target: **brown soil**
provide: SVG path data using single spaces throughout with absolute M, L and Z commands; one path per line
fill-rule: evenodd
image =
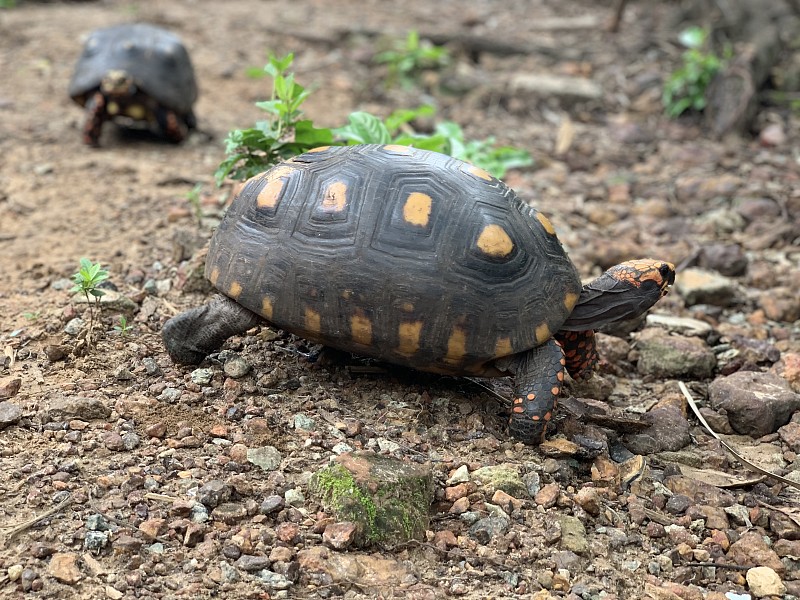
M 361 430 L 346 441 L 356 448 L 380 437 L 401 444 L 399 454 L 432 464 L 441 487 L 452 468 L 511 462 L 526 472 L 542 470 L 543 455 L 508 438 L 501 405 L 468 383 L 402 372 L 374 376 L 353 375 L 342 366 L 320 367 L 304 357 L 313 348 L 281 333 L 264 330 L 226 345 L 254 366 L 249 375 L 234 381 L 214 362 L 212 382 L 205 388 L 190 381 L 191 369 L 172 365 L 158 336 L 162 323 L 176 312 L 203 302 L 207 293 L 179 289 L 188 268 L 180 263 L 206 241 L 234 186 L 214 187 L 213 176 L 227 131 L 263 118 L 253 104 L 267 95 L 268 82 L 246 77 L 245 68 L 264 65 L 266 52 L 294 52 L 297 78 L 313 92 L 305 113 L 321 126 L 337 126 L 359 108 L 384 115 L 397 108 L 435 101 L 439 118 L 459 122 L 469 138 L 496 137 L 499 142 L 529 149 L 537 168 L 509 173 L 507 182 L 551 217 L 582 274 L 588 277 L 623 258 L 650 255 L 680 263 L 705 243 L 745 241 L 745 235 L 703 215 L 730 206 L 734 196 L 770 198 L 783 208 L 750 235 L 765 235 L 798 216 L 796 143 L 773 149 L 744 138 L 718 143 L 704 140 L 701 126 L 689 120 L 671 124 L 661 114 L 657 81 L 676 64 L 677 53 L 663 27 L 668 9 L 656 3 L 628 6 L 621 34 L 609 34 L 603 25 L 612 9 L 591 1 L 502 3 L 408 0 L 403 2 L 294 0 L 169 2 L 142 0 L 134 4 L 119 2 L 28 3 L 0 12 L 0 344 L 0 377 L 20 377 L 21 389 L 11 400 L 23 409 L 22 421 L 0 432 L 0 528 L 6 531 L 55 505 L 65 489 L 77 499 L 71 508 L 10 541 L 0 552 L 0 597 L 20 597 L 20 588 L 2 577 L 9 565 L 22 564 L 44 577 L 43 597 L 106 598 L 107 586 L 126 589 L 124 597 L 277 597 L 249 581 L 214 583 L 222 542 L 238 532 L 275 528 L 274 518 L 208 529 L 208 556 L 165 534 L 167 552 L 159 560 L 108 550 L 96 556 L 104 572 L 98 574 L 82 561 L 83 581 L 65 585 L 47 575 L 48 559 L 35 556 L 33 542 L 81 555 L 85 516 L 100 512 L 115 517 L 129 535 L 136 535 L 143 502 L 152 518 L 167 512 L 158 502 L 124 496 L 116 483 L 157 472 L 152 467 L 173 461 L 158 477 L 157 492 L 188 500 L 186 477 L 203 483 L 236 475 L 230 455 L 209 442 L 214 426 L 225 427 L 227 439 L 251 447 L 273 445 L 284 455 L 283 472 L 267 475 L 245 464 L 241 498 L 256 500 L 305 484 L 304 475 L 325 464 L 337 439 L 328 433 L 327 423 L 357 421 Z M 175 146 L 105 126 L 99 150 L 81 144 L 82 113 L 65 92 L 83 37 L 92 29 L 135 19 L 176 30 L 189 48 L 199 80 L 198 129 L 186 143 Z M 542 534 L 550 519 L 530 501 L 503 540 L 486 552 L 469 544 L 444 552 L 419 546 L 385 550 L 381 555 L 403 562 L 415 576 L 417 593 L 440 589 L 473 598 L 522 596 L 541 587 L 541 572 L 555 570 L 551 545 Z M 425 80 L 433 88 L 448 77 L 471 82 L 462 95 L 383 89 L 382 72 L 368 61 L 381 41 L 372 31 L 400 37 L 413 28 L 454 37 L 467 34 L 540 50 L 505 56 L 483 52 L 477 65 L 454 45 L 457 68 Z M 104 309 L 97 347 L 85 354 L 72 354 L 77 339 L 62 332 L 67 322 L 86 311 L 64 288 L 82 256 L 103 264 L 119 292 L 136 300 L 128 336 L 114 332 L 120 310 Z M 634 545 L 624 556 L 604 555 L 592 571 L 572 573 L 572 584 L 620 598 L 637 598 L 646 583 L 659 583 L 647 573 L 648 549 Z M 530 72 L 589 76 L 604 87 L 601 99 L 562 102 L 508 89 L 513 75 Z M 789 235 L 746 248 L 761 280 L 741 283 L 767 290 L 797 273 L 797 254 Z M 72 424 L 67 432 L 48 430 L 43 412 L 60 397 L 96 397 L 113 409 L 110 418 Z M 623 405 L 651 405 L 665 390 L 666 381 L 642 382 L 634 370 L 616 373 Z M 345 593 L 354 598 L 411 593 L 345 581 L 326 589 L 300 584 L 288 593 L 299 597 Z M 589 466 L 563 462 L 556 466 L 563 487 L 590 482 Z M 133 450 L 109 451 L 104 441 L 110 431 L 136 431 L 143 442 Z M 594 17 L 592 27 L 542 29 L 547 18 Z M 199 182 L 205 219 L 198 225 L 186 196 Z M 310 532 L 316 519 L 311 500 L 302 518 L 280 513 Z M 660 304 L 661 312 L 688 315 L 674 293 Z M 293 427 L 298 412 L 317 422 L 314 434 Z M 760 125 L 771 119 L 796 132 L 796 122 L 766 111 Z M 52 478 L 69 460 L 79 463 L 62 482 Z M 150 278 L 162 285 L 157 296 L 141 292 Z M 157 423 L 166 425 L 166 439 L 147 435 Z M 179 445 L 187 431 L 207 443 Z M 696 189 L 678 185 L 681 176 L 697 177 Z M 60 361 L 46 358 L 55 346 L 68 352 Z M 180 389 L 180 399 L 164 399 L 164 388 Z M 153 358 L 161 370 L 150 374 L 142 361 Z M 606 514 L 586 523 L 588 531 L 603 524 Z M 553 150 L 566 136 L 571 139 L 562 155 Z M 125 576 L 139 569 L 145 574 L 138 584 Z M 621 564 L 635 560 L 642 566 L 626 572 Z M 755 308 L 750 292 L 740 310 Z M 309 533 L 304 548 L 322 543 Z M 519 573 L 512 586 L 502 573 Z M 262 537 L 256 550 L 270 554 Z M 433 523 L 431 530 L 458 525 Z M 555 511 L 573 512 L 560 502 Z

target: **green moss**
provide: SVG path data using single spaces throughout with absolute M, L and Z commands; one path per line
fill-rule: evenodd
M 310 484 L 312 493 L 316 494 L 324 505 L 331 510 L 337 520 L 354 522 L 357 530 L 357 544 L 382 542 L 397 543 L 423 536 L 428 522 L 428 511 L 432 497 L 432 480 L 428 474 L 417 474 L 409 471 L 409 466 L 377 456 L 362 459 L 369 462 L 370 476 L 367 481 L 359 483 L 349 469 L 340 464 L 329 465 L 317 472 L 312 478 Z
M 379 537 L 376 525 L 377 508 L 372 498 L 359 487 L 350 472 L 340 465 L 333 465 L 319 471 L 313 478 L 312 484 L 318 491 L 325 502 L 330 504 L 339 515 L 357 524 L 363 524 L 364 531 L 362 533 L 371 541 Z

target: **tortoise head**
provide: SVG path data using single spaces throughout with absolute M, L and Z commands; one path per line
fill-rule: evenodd
M 577 304 L 562 329 L 574 331 L 593 329 L 633 319 L 643 314 L 668 292 L 675 279 L 675 268 L 672 263 L 653 259 L 638 259 L 619 264 L 609 269 L 599 277 L 584 286 Z
M 132 95 L 135 91 L 135 84 L 132 76 L 124 70 L 114 69 L 107 72 L 104 76 L 101 82 L 101 91 L 105 94 L 113 96 L 121 96 Z

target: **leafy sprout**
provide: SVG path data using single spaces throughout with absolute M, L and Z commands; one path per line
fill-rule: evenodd
M 436 70 L 446 67 L 450 61 L 450 56 L 446 47 L 433 45 L 429 40 L 420 39 L 419 33 L 415 30 L 411 30 L 404 41 L 399 41 L 395 43 L 393 48 L 376 54 L 373 60 L 379 64 L 386 64 L 388 68 L 387 88 L 398 83 L 405 88 L 412 88 L 422 73 L 427 70 Z
M 706 99 L 705 95 L 708 87 L 724 64 L 724 60 L 719 57 L 711 51 L 704 50 L 707 44 L 708 30 L 700 27 L 690 27 L 680 33 L 679 40 L 683 46 L 687 48 L 682 57 L 682 65 L 671 74 L 665 83 L 662 95 L 662 99 L 667 115 L 674 119 L 688 110 L 700 112 L 706 107 Z
M 248 71 L 251 76 L 270 77 L 274 83 L 270 100 L 255 104 L 269 115 L 269 119 L 257 122 L 253 128 L 231 130 L 226 140 L 226 157 L 216 170 L 215 177 L 218 186 L 228 177 L 239 180 L 250 178 L 266 170 L 274 164 L 317 147 L 338 144 L 393 144 L 406 145 L 451 155 L 479 166 L 499 178 L 504 176 L 508 169 L 530 165 L 534 162 L 526 151 L 509 147 L 497 147 L 493 138 L 482 140 L 465 140 L 462 129 L 455 123 L 446 121 L 440 123 L 432 134 L 421 133 L 414 130 L 410 123 L 421 117 L 432 117 L 435 113 L 434 108 L 426 105 L 411 109 L 406 108 L 395 111 L 384 120 L 366 112 L 354 112 L 349 115 L 348 123 L 341 127 L 330 129 L 316 127 L 311 120 L 304 119 L 301 106 L 310 94 L 296 81 L 294 74 L 288 71 L 294 56 L 290 54 L 280 59 L 271 55 L 265 68 Z
M 102 269 L 100 263 L 92 263 L 88 258 L 81 258 L 79 264 L 79 270 L 71 276 L 75 285 L 71 288 L 70 292 L 83 294 L 89 307 L 89 327 L 86 336 L 87 346 L 91 347 L 93 339 L 92 335 L 94 327 L 95 317 L 95 307 L 99 312 L 99 304 L 100 298 L 106 293 L 98 287 L 102 282 L 108 279 L 109 275 L 107 270 Z

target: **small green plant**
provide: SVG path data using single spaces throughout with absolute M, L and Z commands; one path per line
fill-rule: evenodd
M 92 336 L 95 320 L 95 307 L 99 313 L 99 304 L 100 298 L 106 293 L 98 287 L 102 282 L 108 279 L 109 275 L 107 270 L 102 269 L 99 263 L 92 263 L 88 258 L 81 258 L 79 270 L 71 277 L 75 284 L 70 291 L 74 293 L 82 293 L 86 299 L 89 309 L 89 325 L 86 336 L 86 346 L 91 347 L 93 339 Z
M 673 119 L 688 110 L 701 111 L 706 107 L 705 93 L 714 77 L 724 64 L 724 60 L 712 52 L 706 49 L 708 30 L 700 27 L 691 27 L 680 33 L 679 40 L 687 49 L 683 54 L 683 64 L 671 74 L 664 86 L 662 99 L 667 115 Z
M 481 140 L 465 140 L 463 131 L 459 125 L 450 121 L 443 121 L 437 125 L 433 134 L 429 135 L 416 133 L 408 126 L 409 122 L 420 116 L 431 116 L 434 111 L 432 107 L 424 106 L 414 110 L 406 109 L 394 112 L 384 121 L 366 112 L 350 113 L 348 125 L 333 130 L 335 135 L 349 144 L 393 144 L 408 145 L 450 155 L 482 168 L 498 178 L 502 178 L 508 170 L 533 164 L 533 160 L 527 151 L 506 146 L 496 147 L 494 137 Z
M 132 326 L 129 324 L 125 315 L 119 315 L 118 325 L 113 326 L 113 330 L 117 332 L 122 336 L 125 336 L 132 330 Z
M 431 117 L 436 113 L 433 108 L 425 105 L 414 109 L 399 109 L 383 120 L 367 112 L 352 112 L 346 125 L 332 129 L 316 128 L 311 120 L 302 120 L 300 106 L 310 93 L 294 81 L 294 74 L 287 72 L 293 59 L 291 54 L 281 59 L 270 56 L 270 65 L 251 73 L 258 76 L 269 75 L 273 80 L 273 99 L 256 105 L 272 115 L 272 120 L 257 122 L 255 128 L 231 130 L 226 140 L 226 157 L 215 172 L 216 185 L 221 185 L 225 178 L 246 179 L 264 171 L 277 162 L 320 146 L 342 144 L 393 144 L 406 145 L 447 154 L 475 164 L 499 178 L 503 177 L 508 169 L 530 165 L 534 162 L 526 151 L 508 147 L 497 147 L 493 138 L 482 140 L 465 140 L 462 129 L 456 124 L 448 121 L 441 122 L 432 134 L 419 133 L 412 128 L 411 122 L 421 117 Z
M 417 31 L 411 30 L 404 41 L 397 41 L 392 49 L 377 53 L 372 60 L 379 64 L 386 64 L 388 68 L 387 88 L 399 84 L 407 89 L 414 86 L 424 70 L 436 70 L 446 67 L 450 61 L 449 51 L 445 47 L 433 45 L 429 40 L 421 40 Z
M 23 313 L 23 317 L 28 320 L 32 322 L 34 322 L 38 320 L 41 316 L 41 312 L 39 311 L 30 311 L 32 312 L 27 312 Z
M 203 212 L 201 202 L 201 193 L 203 186 L 201 183 L 196 183 L 190 191 L 186 192 L 185 197 L 191 208 L 193 214 L 198 223 L 200 223 L 203 216 Z
M 4 9 L 13 8 L 17 5 L 15 0 L 0 0 L 0 9 Z
M 225 141 L 227 157 L 215 171 L 215 180 L 219 186 L 229 174 L 233 179 L 246 179 L 255 175 L 281 160 L 286 159 L 319 146 L 331 144 L 334 140 L 329 129 L 316 128 L 311 121 L 302 118 L 301 106 L 309 96 L 309 92 L 295 81 L 294 73 L 287 72 L 295 57 L 291 53 L 281 58 L 270 55 L 268 64 L 264 67 L 261 74 L 272 78 L 272 92 L 270 100 L 256 103 L 257 107 L 265 111 L 270 117 L 266 120 L 257 122 L 253 128 L 231 130 Z M 251 75 L 257 74 L 250 70 Z

